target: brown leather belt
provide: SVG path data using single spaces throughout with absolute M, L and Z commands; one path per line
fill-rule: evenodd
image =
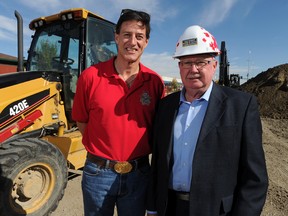
M 105 169 L 103 168 L 115 170 L 116 173 L 123 174 L 129 173 L 138 169 L 144 166 L 149 164 L 149 160 L 148 156 L 145 156 L 134 160 L 128 161 L 118 161 L 108 160 L 94 155 L 88 152 L 87 155 L 87 159 L 93 163 L 94 163 L 100 167 L 100 169 Z

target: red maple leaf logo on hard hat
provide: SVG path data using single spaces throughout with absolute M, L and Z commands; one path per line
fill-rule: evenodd
M 206 32 L 203 32 L 205 36 L 203 39 L 202 37 L 202 40 L 205 44 L 207 41 L 206 36 L 208 39 L 210 36 L 210 34 Z
M 212 36 L 212 42 L 210 43 L 210 47 L 214 50 L 216 50 L 217 46 L 218 48 L 217 43 L 215 39 L 212 35 L 211 38 Z
M 210 33 L 206 32 L 204 32 L 205 37 L 202 39 L 204 43 L 205 42 L 206 44 L 207 40 L 206 38 L 208 38 L 208 41 L 212 41 L 209 43 L 209 46 L 214 50 L 216 50 L 217 46 L 218 47 L 215 39 Z

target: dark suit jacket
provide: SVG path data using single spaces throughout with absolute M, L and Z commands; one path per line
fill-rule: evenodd
M 246 93 L 230 88 L 224 87 L 214 84 L 209 101 L 208 107 L 202 125 L 196 147 L 193 162 L 193 170 L 190 193 L 190 216 L 214 216 L 218 215 L 249 216 L 260 215 L 265 202 L 268 185 L 268 179 L 262 143 L 262 129 L 256 97 Z M 159 216 L 164 216 L 167 206 L 167 199 L 169 175 L 172 167 L 171 158 L 173 154 L 173 125 L 179 106 L 180 92 L 176 92 L 164 98 L 160 101 L 158 112 L 155 122 L 152 163 L 152 179 L 148 195 L 148 210 L 156 210 Z

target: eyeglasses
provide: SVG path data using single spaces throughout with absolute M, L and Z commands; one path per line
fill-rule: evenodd
M 193 62 L 191 61 L 180 61 L 181 66 L 185 69 L 190 69 L 194 64 L 196 68 L 197 69 L 201 69 L 212 62 L 211 60 L 205 61 L 206 60 L 202 60 L 200 61 Z

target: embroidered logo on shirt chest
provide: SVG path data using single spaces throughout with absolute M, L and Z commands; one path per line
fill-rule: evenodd
M 143 92 L 140 98 L 140 101 L 142 105 L 149 105 L 151 102 L 151 97 L 148 92 Z

